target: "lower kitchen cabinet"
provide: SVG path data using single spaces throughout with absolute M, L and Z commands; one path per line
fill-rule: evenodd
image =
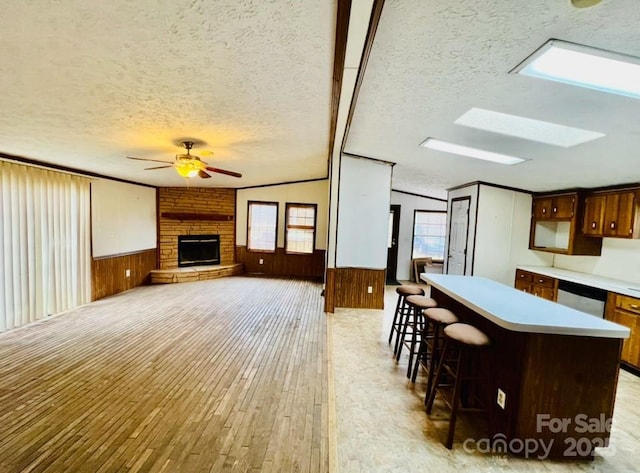
M 608 297 L 605 314 L 605 318 L 611 321 L 625 326 L 629 328 L 631 332 L 629 338 L 624 341 L 621 356 L 621 361 L 630 365 L 636 368 L 640 368 L 640 299 L 610 292 Z
M 531 272 L 518 269 L 516 271 L 515 284 L 515 288 L 539 297 L 552 301 L 557 301 L 557 293 L 558 281 L 557 279 Z

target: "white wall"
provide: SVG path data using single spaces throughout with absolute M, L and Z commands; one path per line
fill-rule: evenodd
M 473 252 L 475 236 L 475 227 L 477 208 L 478 185 L 474 184 L 453 190 L 448 192 L 447 219 L 447 235 L 445 247 L 444 271 L 445 275 L 448 271 L 448 258 L 447 256 L 449 244 L 449 234 L 451 214 L 451 203 L 453 199 L 470 196 L 469 217 L 469 222 L 467 244 L 467 254 L 465 274 L 470 276 L 472 273 L 473 261 L 474 257 Z
M 447 211 L 447 202 L 443 202 L 438 200 L 392 191 L 391 196 L 391 205 L 400 205 L 400 219 L 398 245 L 398 255 L 397 278 L 400 280 L 410 280 L 413 271 L 412 262 L 413 229 L 414 225 L 414 214 L 415 210 L 433 211 Z
M 92 249 L 93 257 L 99 257 L 127 253 L 156 248 L 157 244 L 157 234 L 156 189 L 148 187 L 101 179 L 91 181 L 91 211 Z
M 373 269 L 386 269 L 391 187 L 391 166 L 380 162 L 343 156 L 341 161 L 339 187 L 336 253 L 336 267 L 351 267 Z
M 541 252 L 536 252 L 528 249 L 531 208 L 532 196 L 526 193 L 484 185 L 480 185 L 478 203 L 475 248 L 475 260 L 473 264 L 473 275 L 485 277 L 509 285 L 513 285 L 516 265 L 520 264 L 549 266 L 554 256 Z
M 569 270 L 592 274 L 632 282 L 637 284 L 640 283 L 640 240 L 632 240 L 613 238 L 604 238 L 603 243 L 601 256 L 577 256 L 555 255 L 553 266 Z
M 285 226 L 285 218 L 286 203 L 304 203 L 317 204 L 316 249 L 326 249 L 327 236 L 328 180 L 308 182 L 247 189 L 238 189 L 236 197 L 236 246 L 246 246 L 247 236 L 247 221 L 248 201 L 266 201 L 279 203 L 278 213 L 277 242 L 277 247 L 284 248 Z

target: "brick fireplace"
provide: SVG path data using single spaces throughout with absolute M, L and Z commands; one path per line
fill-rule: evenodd
M 235 263 L 235 211 L 236 193 L 235 189 L 211 188 L 159 188 L 158 193 L 160 269 L 173 269 L 178 267 L 178 237 L 194 235 L 219 235 L 219 253 L 221 266 Z

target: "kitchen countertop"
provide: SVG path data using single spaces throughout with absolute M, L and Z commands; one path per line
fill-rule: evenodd
M 540 298 L 486 278 L 469 276 L 441 275 L 422 273 L 421 279 L 497 325 L 508 330 L 520 332 L 608 338 L 628 338 L 631 332 L 628 328 Z
M 553 267 L 535 266 L 517 266 L 517 269 L 523 270 L 566 281 L 573 282 L 621 294 L 640 298 L 640 284 L 583 273 Z

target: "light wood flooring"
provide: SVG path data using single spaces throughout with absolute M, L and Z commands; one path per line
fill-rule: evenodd
M 326 324 L 319 284 L 304 281 L 235 277 L 210 281 L 138 288 L 28 327 L 0 335 L 0 473 L 52 472 L 285 472 L 328 472 L 328 432 Z
M 427 416 L 423 405 L 426 379 L 421 375 L 414 386 L 406 377 L 407 357 L 403 356 L 400 363 L 396 363 L 387 341 L 396 300 L 395 288 L 388 286 L 385 295 L 385 310 L 337 309 L 335 314 L 328 315 L 328 327 L 334 377 L 335 403 L 337 426 L 337 471 L 341 473 L 514 472 L 578 472 L 627 473 L 640 472 L 640 378 L 621 370 L 614 415 L 610 447 L 596 450 L 595 460 L 591 462 L 551 461 L 528 460 L 506 455 L 481 453 L 475 449 L 464 450 L 463 443 L 466 438 L 482 439 L 481 424 L 468 417 L 461 417 L 458 422 L 453 450 L 448 450 L 442 445 L 448 426 L 448 411 L 441 405 L 435 404 L 433 416 Z

